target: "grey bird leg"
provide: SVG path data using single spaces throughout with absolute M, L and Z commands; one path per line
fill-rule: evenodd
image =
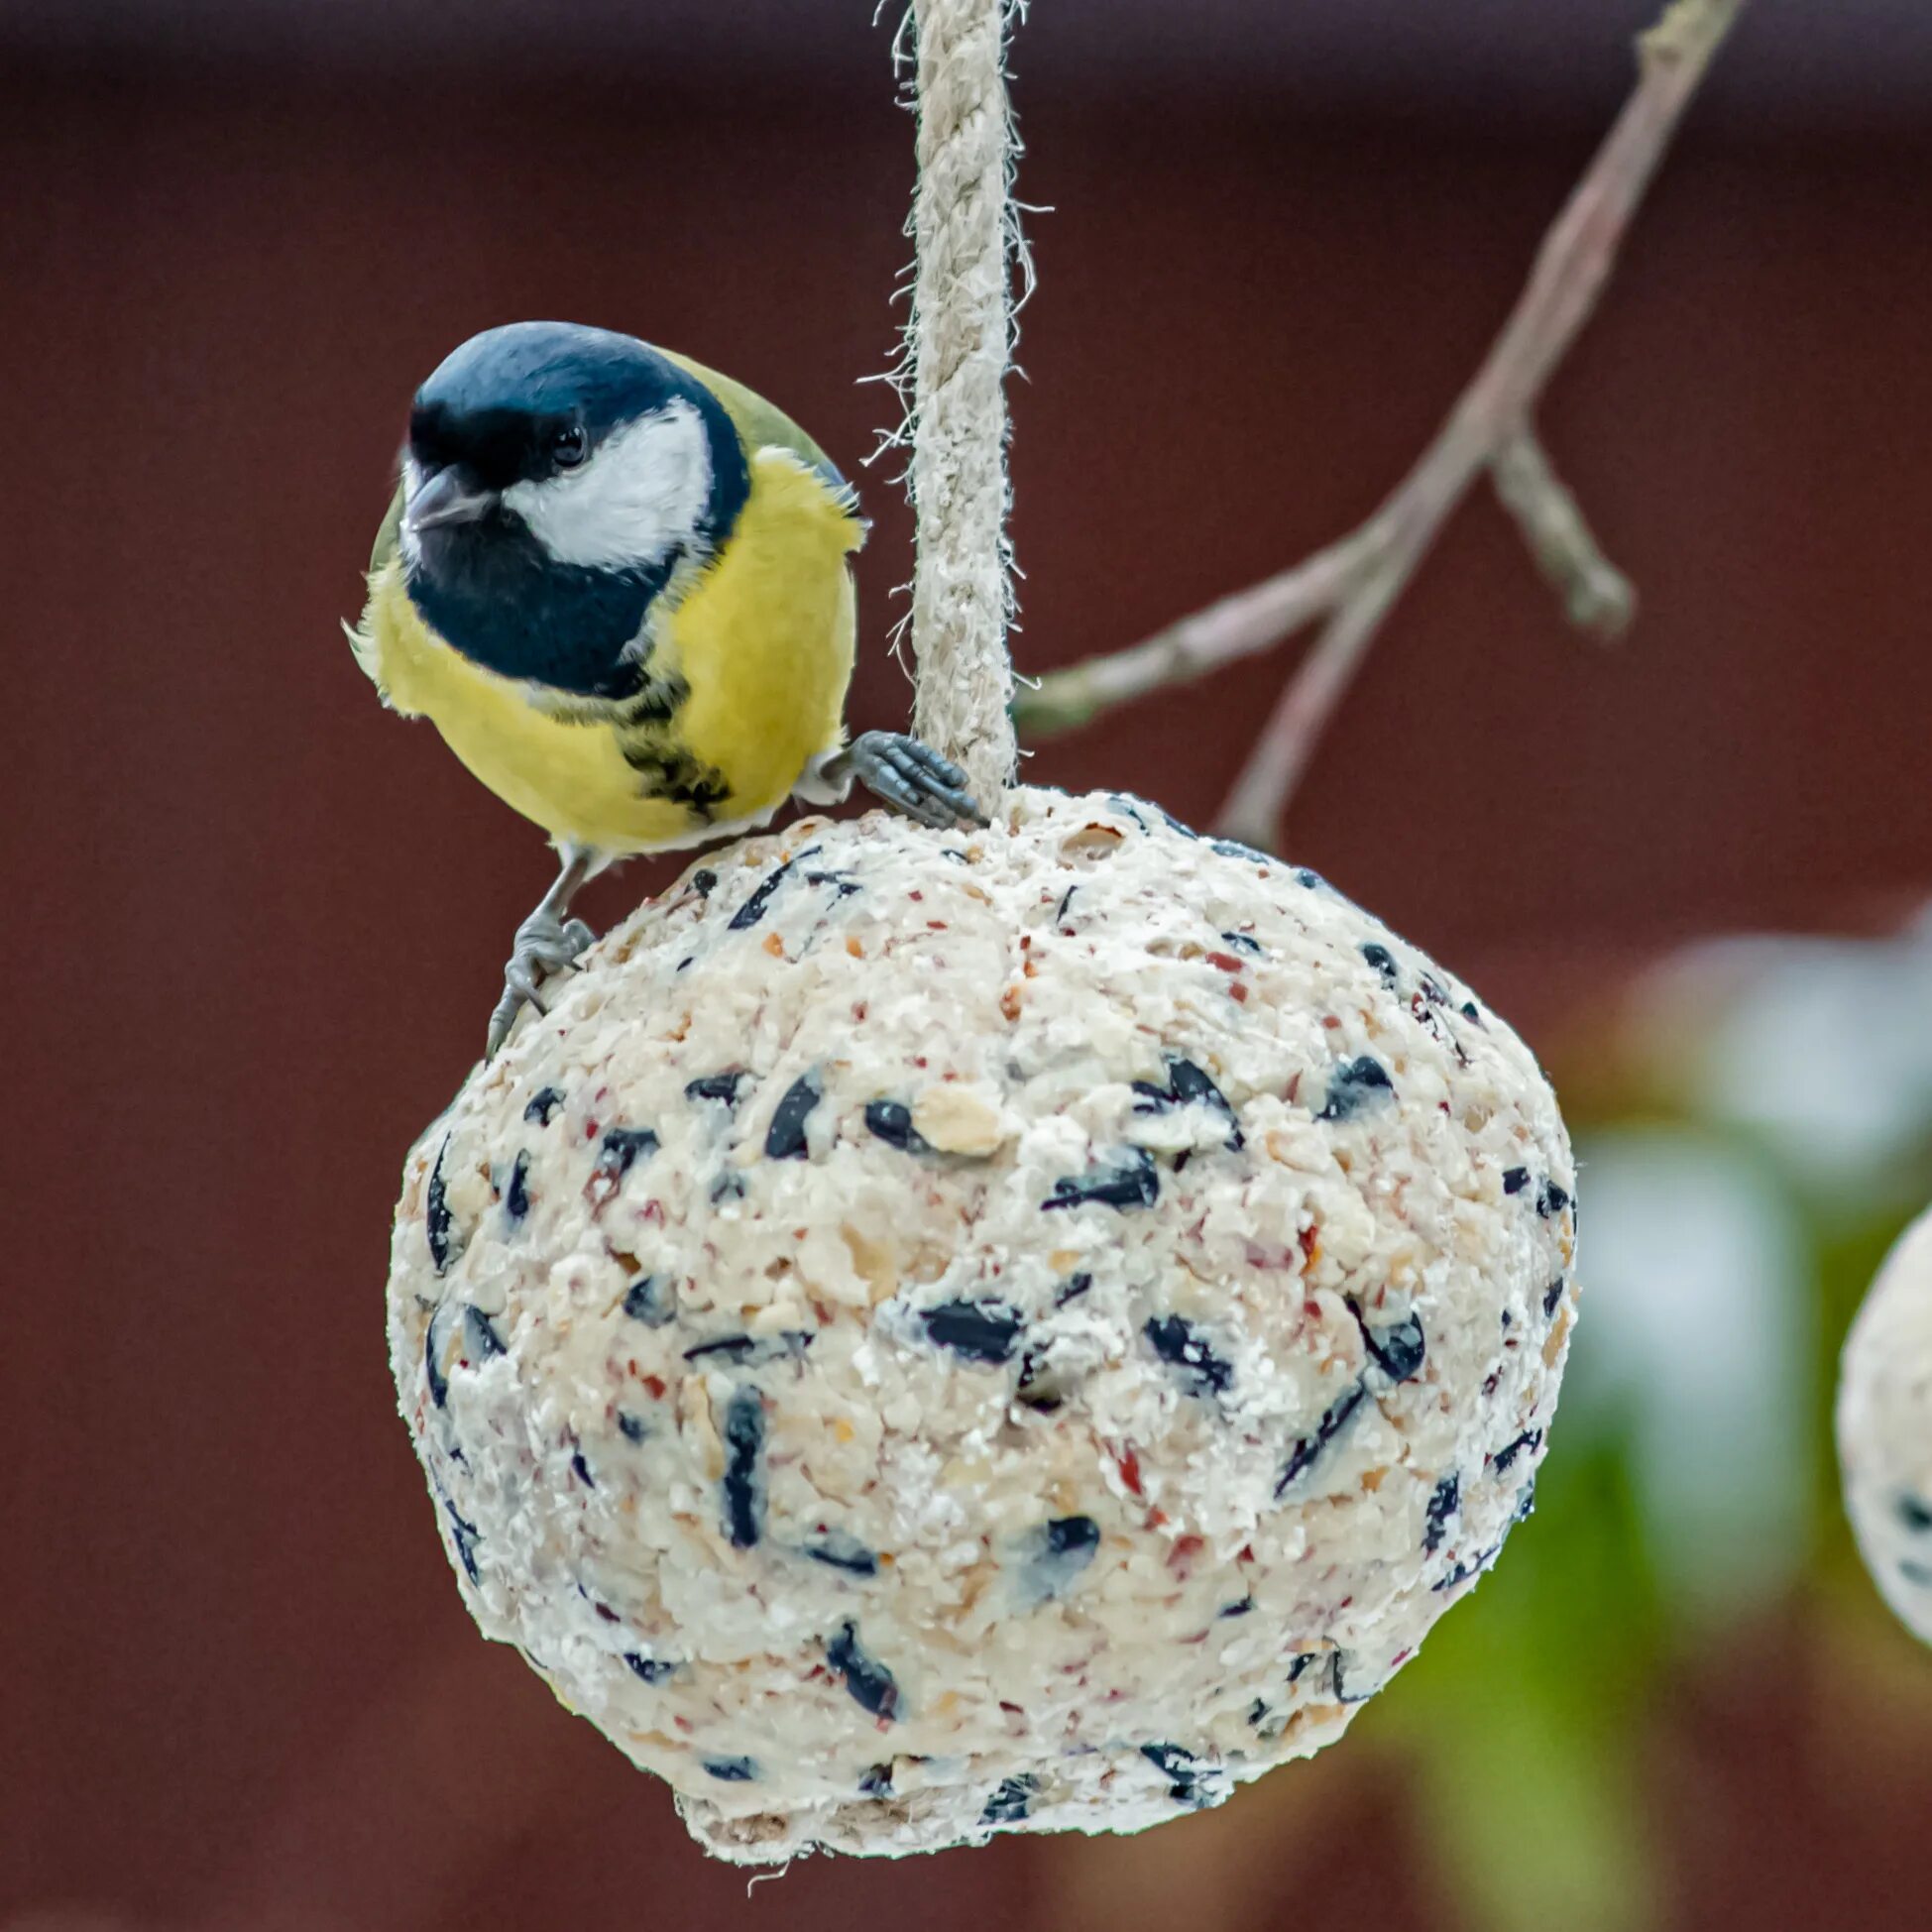
M 566 971 L 595 937 L 583 920 L 566 918 L 572 898 L 596 868 L 598 854 L 591 849 L 565 843 L 560 849 L 562 863 L 558 876 L 532 913 L 517 928 L 511 957 L 505 966 L 505 990 L 491 1017 L 485 1059 L 493 1059 L 504 1043 L 521 1007 L 527 1002 L 544 1011 L 549 1010 L 541 988 L 546 977 Z
M 860 735 L 849 747 L 818 764 L 797 791 L 813 802 L 836 802 L 846 797 L 855 779 L 877 798 L 927 825 L 944 830 L 964 824 L 983 826 L 988 822 L 966 789 L 967 777 L 959 767 L 914 738 L 894 733 L 870 732 Z

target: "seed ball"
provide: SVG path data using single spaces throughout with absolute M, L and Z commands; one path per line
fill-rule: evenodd
M 1865 1562 L 1888 1606 L 1919 1639 L 1932 1644 L 1932 1209 L 1907 1228 L 1883 1263 L 1850 1331 L 1841 1362 L 1836 1427 L 1847 1512 Z
M 1130 1831 L 1221 1801 L 1236 1784 L 1332 1742 L 1489 1564 L 1532 1502 L 1575 1314 L 1573 1162 L 1555 1102 L 1530 1052 L 1465 986 L 1307 870 L 1189 831 L 1138 799 L 1018 790 L 991 831 L 939 834 L 898 818 L 805 822 L 717 852 L 597 944 L 547 1015 L 530 1015 L 410 1156 L 396 1226 L 388 1307 L 396 1383 L 465 1603 L 631 1760 L 671 1783 L 692 1832 L 728 1859 L 777 1862 L 813 1846 L 891 1856 L 1016 1831 Z

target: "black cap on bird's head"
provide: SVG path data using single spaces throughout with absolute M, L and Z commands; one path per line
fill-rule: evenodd
M 402 555 L 411 598 L 447 642 L 491 668 L 588 695 L 615 695 L 635 679 L 635 664 L 620 661 L 637 637 L 651 602 L 685 565 L 703 565 L 726 539 L 749 489 L 745 453 L 729 415 L 711 390 L 666 356 L 632 336 L 568 323 L 526 322 L 490 329 L 463 344 L 424 382 L 414 398 L 403 464 Z

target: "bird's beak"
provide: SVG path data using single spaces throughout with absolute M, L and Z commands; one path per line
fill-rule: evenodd
M 404 509 L 404 523 L 412 533 L 481 517 L 497 501 L 496 493 L 481 486 L 463 467 L 453 465 L 436 473 L 417 488 Z

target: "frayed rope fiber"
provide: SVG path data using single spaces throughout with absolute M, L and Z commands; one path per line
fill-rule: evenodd
M 910 482 L 917 540 L 911 634 L 916 662 L 915 731 L 924 741 L 963 764 L 983 807 L 993 811 L 1014 770 L 1017 744 L 1009 712 L 1013 676 L 1005 640 L 1013 596 L 1005 524 L 1010 499 L 1005 460 L 1008 429 L 1003 387 L 1011 356 L 1013 323 L 1010 255 L 1016 222 L 1009 198 L 1015 145 L 1003 70 L 1010 0 L 912 0 L 917 46 L 918 178 L 913 225 L 916 246 Z

